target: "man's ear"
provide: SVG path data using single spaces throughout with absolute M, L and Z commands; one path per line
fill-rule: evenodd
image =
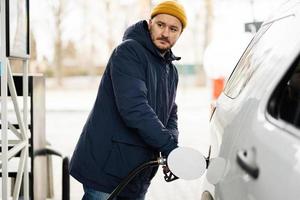
M 150 30 L 151 25 L 152 23 L 152 19 L 149 19 L 148 24 L 148 29 Z

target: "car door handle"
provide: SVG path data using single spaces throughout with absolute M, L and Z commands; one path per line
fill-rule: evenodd
M 250 148 L 252 149 L 244 150 L 239 150 L 237 153 L 237 162 L 240 167 L 253 178 L 256 179 L 258 178 L 259 173 L 259 169 L 256 163 L 256 152 L 254 148 Z

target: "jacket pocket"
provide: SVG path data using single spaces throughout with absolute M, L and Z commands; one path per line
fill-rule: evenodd
M 124 129 L 121 134 L 115 134 L 112 139 L 113 142 L 121 143 L 129 145 L 138 146 L 142 147 L 147 149 L 148 145 L 143 141 L 137 132 L 137 130 L 131 129 Z
M 131 171 L 140 165 L 153 159 L 154 155 L 151 151 L 143 147 L 131 144 L 124 143 L 113 141 L 113 144 L 112 149 L 105 165 L 104 170 L 106 173 L 119 178 L 122 179 L 126 177 Z

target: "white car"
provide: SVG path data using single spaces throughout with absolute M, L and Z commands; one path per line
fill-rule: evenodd
M 216 163 L 213 158 L 207 172 L 207 179 L 209 183 L 205 184 L 205 191 L 202 195 L 202 200 L 300 200 L 300 194 L 300 0 L 287 2 L 263 24 L 259 31 L 254 37 L 244 52 L 228 80 L 223 92 L 217 101 L 216 106 L 211 118 L 210 125 L 212 140 L 212 157 L 219 162 Z

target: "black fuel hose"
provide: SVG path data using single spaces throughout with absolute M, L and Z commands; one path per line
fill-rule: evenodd
M 131 171 L 120 183 L 113 191 L 107 199 L 108 200 L 112 200 L 119 195 L 119 194 L 133 178 L 143 170 L 149 167 L 153 167 L 161 165 L 167 165 L 167 159 L 163 157 L 158 157 L 157 160 L 153 160 L 142 164 Z M 170 182 L 179 178 L 170 171 L 167 172 L 164 172 L 165 176 L 165 178 L 164 176 L 165 181 Z M 207 169 L 210 161 L 211 147 L 210 145 L 209 150 L 208 156 L 209 157 L 205 158 L 206 163 L 206 167 Z
M 110 195 L 107 200 L 113 200 L 126 186 L 133 178 L 143 170 L 149 167 L 154 167 L 159 165 L 163 165 L 165 162 L 165 160 L 161 160 L 161 158 L 159 158 L 159 159 L 151 161 L 144 163 L 137 167 L 128 174 L 114 190 Z

